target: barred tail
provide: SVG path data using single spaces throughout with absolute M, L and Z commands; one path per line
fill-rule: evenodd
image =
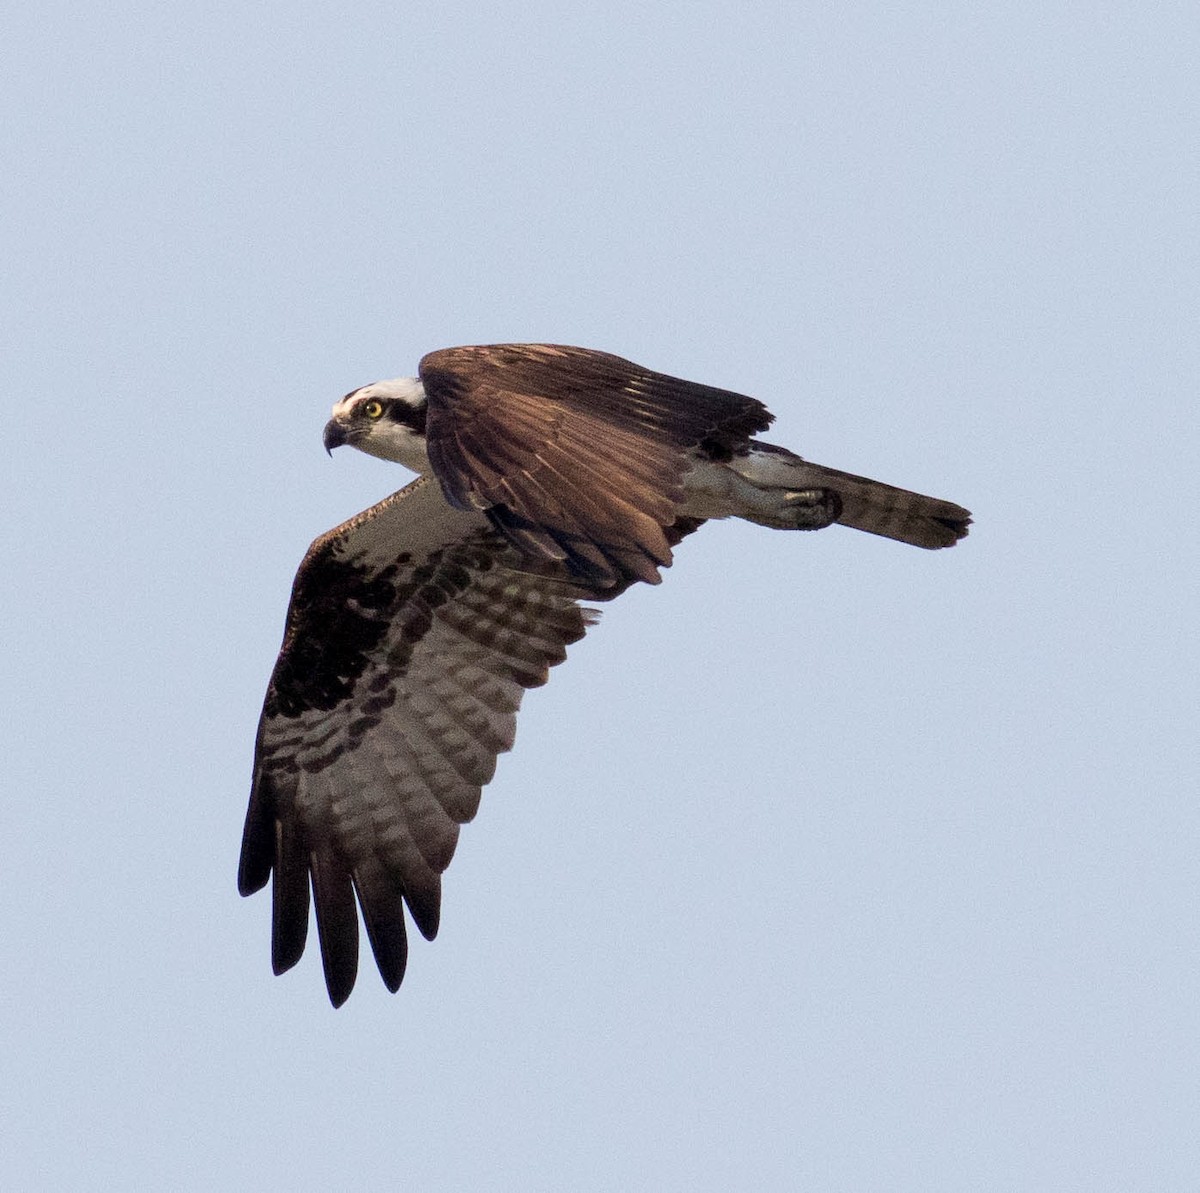
M 778 528 L 815 529 L 833 522 L 931 550 L 951 546 L 968 533 L 972 515 L 959 505 L 807 461 L 784 448 L 754 440 L 748 454 L 730 461 L 727 468 L 739 478 L 738 500 L 743 504 L 731 513 Z
M 831 489 L 840 499 L 841 511 L 836 520 L 839 524 L 932 550 L 951 546 L 967 534 L 971 518 L 969 511 L 953 503 L 902 489 L 866 478 L 817 465 L 808 465 L 812 477 L 804 483 Z

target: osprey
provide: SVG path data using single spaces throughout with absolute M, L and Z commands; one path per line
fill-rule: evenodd
M 404 977 L 408 948 L 403 906 L 427 940 L 439 929 L 441 877 L 501 753 L 513 745 L 516 712 L 525 689 L 540 685 L 599 614 L 582 603 L 610 600 L 638 580 L 657 584 L 676 544 L 708 519 L 736 516 L 773 528 L 811 530 L 838 523 L 928 549 L 949 547 L 966 534 L 971 515 L 960 506 L 814 464 L 756 437 L 773 419 L 756 399 L 653 372 L 614 355 L 575 347 L 521 344 L 449 348 L 424 356 L 417 377 L 375 382 L 337 401 L 323 433 L 327 451 L 344 444 L 415 470 L 419 479 L 313 541 L 296 574 L 281 649 L 270 680 L 260 722 L 238 877 L 239 892 L 249 896 L 273 878 L 272 963 L 277 975 L 297 963 L 306 945 L 311 888 L 327 990 L 335 1007 L 350 995 L 358 970 L 358 905 L 383 982 L 394 992 Z

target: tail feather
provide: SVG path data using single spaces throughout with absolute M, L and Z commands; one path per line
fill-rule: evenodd
M 841 513 L 836 520 L 840 524 L 924 548 L 935 549 L 951 546 L 967 534 L 971 519 L 969 511 L 953 503 L 899 488 L 863 477 L 818 465 L 806 465 L 809 477 L 804 484 L 831 489 L 841 500 Z
M 812 528 L 834 522 L 927 549 L 950 547 L 967 534 L 971 519 L 969 511 L 954 503 L 916 493 L 863 477 L 809 462 L 783 448 L 755 440 L 748 454 L 730 462 L 728 467 L 745 484 L 739 493 L 745 504 L 739 515 L 777 527 Z M 823 503 L 827 511 L 824 522 L 813 516 Z

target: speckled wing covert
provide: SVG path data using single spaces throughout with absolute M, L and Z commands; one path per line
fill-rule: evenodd
M 358 960 L 356 894 L 376 961 L 387 988 L 398 989 L 408 956 L 403 904 L 423 935 L 432 940 L 440 917 L 440 875 L 452 859 L 460 825 L 473 818 L 499 753 L 512 747 L 516 712 L 525 688 L 540 685 L 596 616 L 579 601 L 610 598 L 627 585 L 592 593 L 553 564 L 527 564 L 481 512 L 451 509 L 433 479 L 421 478 L 312 543 L 295 579 L 282 648 L 269 684 L 258 733 L 252 791 L 244 831 L 238 882 L 244 896 L 273 881 L 272 962 L 277 974 L 298 962 L 308 930 L 310 875 L 327 988 L 335 1007 L 346 1000 L 355 982 Z M 699 523 L 689 521 L 668 532 L 672 542 Z
M 418 368 L 428 401 L 426 433 L 429 458 L 449 502 L 460 509 L 479 509 L 527 557 L 564 562 L 573 574 L 593 585 L 608 586 L 635 579 L 656 583 L 671 557 L 668 533 L 683 495 L 682 481 L 692 449 L 701 448 L 710 459 L 726 459 L 752 435 L 767 428 L 773 419 L 761 402 L 747 396 L 670 377 L 605 352 L 558 345 L 507 344 L 443 349 L 424 356 Z

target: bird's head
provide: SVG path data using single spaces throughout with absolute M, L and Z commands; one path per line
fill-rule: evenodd
M 329 453 L 335 447 L 347 444 L 376 457 L 401 463 L 419 473 L 429 469 L 425 433 L 427 400 L 420 380 L 415 378 L 397 378 L 372 383 L 350 392 L 333 406 L 331 418 L 324 428 L 323 443 Z

